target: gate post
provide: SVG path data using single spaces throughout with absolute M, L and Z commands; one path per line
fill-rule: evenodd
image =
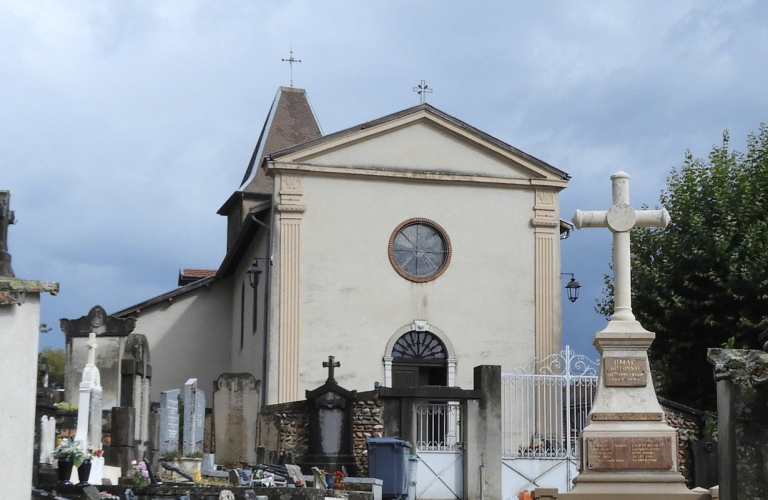
M 474 390 L 480 393 L 480 399 L 471 399 L 466 402 L 466 408 L 464 478 L 464 500 L 479 500 L 483 498 L 502 499 L 501 457 L 502 453 L 501 424 L 501 366 L 482 365 L 474 368 Z

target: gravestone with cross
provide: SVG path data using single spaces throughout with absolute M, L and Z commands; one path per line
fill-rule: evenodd
M 664 228 L 670 223 L 670 217 L 666 210 L 634 210 L 629 201 L 629 174 L 618 172 L 612 176 L 612 206 L 606 211 L 577 211 L 573 219 L 576 228 L 594 227 L 607 228 L 613 233 L 614 313 L 605 329 L 597 333 L 593 342 L 601 357 L 601 368 L 597 391 L 587 425 L 580 436 L 581 472 L 574 481 L 574 489 L 557 497 L 569 500 L 622 499 L 699 499 L 700 495 L 687 490 L 684 477 L 678 472 L 677 432 L 667 425 L 652 383 L 647 351 L 655 335 L 644 329 L 634 317 L 631 306 L 630 230 L 636 227 Z
M 344 467 L 354 476 L 356 469 L 356 465 L 353 450 L 353 430 L 352 413 L 353 405 L 357 398 L 357 392 L 347 390 L 339 386 L 335 379 L 335 369 L 342 365 L 333 356 L 329 356 L 328 361 L 322 362 L 322 367 L 328 369 L 328 377 L 325 383 L 315 390 L 306 392 L 306 397 L 308 401 L 310 418 L 309 426 L 310 430 L 308 452 L 302 467 L 306 475 L 311 472 L 311 468 L 315 467 L 326 470 L 330 473 L 340 470 Z

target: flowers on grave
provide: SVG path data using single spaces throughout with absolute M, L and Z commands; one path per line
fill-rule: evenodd
M 144 461 L 138 462 L 136 460 L 132 460 L 131 463 L 132 469 L 132 473 L 131 477 L 135 485 L 139 486 L 141 485 L 145 485 L 149 483 L 149 475 L 147 469 L 146 463 Z
M 75 441 L 71 438 L 64 438 L 54 450 L 53 454 L 54 458 L 63 460 L 70 459 L 75 467 L 78 467 L 82 464 L 83 460 L 87 458 L 85 452 L 80 447 L 80 441 Z
M 202 478 L 201 471 L 199 470 L 194 470 L 193 475 L 193 482 L 197 484 L 201 484 L 202 482 Z
M 337 489 L 343 488 L 345 475 L 342 471 L 337 471 L 333 473 L 333 478 L 334 488 Z
M 100 448 L 96 449 L 97 448 L 89 448 L 87 454 L 87 458 L 100 458 L 103 456 L 104 450 Z

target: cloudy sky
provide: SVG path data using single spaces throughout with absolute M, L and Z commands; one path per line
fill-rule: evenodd
M 562 195 L 562 218 L 570 219 L 575 209 L 606 209 L 610 204 L 610 174 L 620 169 L 632 174 L 632 204 L 655 204 L 671 167 L 681 164 L 686 148 L 703 157 L 729 128 L 735 146 L 743 149 L 746 135 L 766 120 L 768 68 L 768 3 L 756 1 L 539 1 L 535 2 L 381 1 L 72 1 L 0 0 L 0 188 L 9 190 L 18 223 L 10 228 L 10 248 L 17 277 L 60 282 L 61 293 L 43 300 L 42 321 L 55 328 L 41 337 L 41 345 L 64 346 L 58 318 L 77 318 L 99 303 L 111 313 L 174 288 L 180 267 L 217 268 L 225 253 L 225 220 L 215 212 L 239 185 L 277 87 L 290 84 L 289 49 L 303 62 L 293 65 L 293 85 L 306 89 L 325 134 L 418 104 L 413 88 L 423 78 L 434 91 L 427 99 L 434 106 L 573 175 L 570 186 Z M 575 273 L 583 288 L 576 304 L 563 303 L 564 338 L 580 352 L 592 355 L 591 338 L 606 322 L 593 311 L 610 258 L 610 232 L 593 229 L 576 232 L 563 246 L 563 271 Z

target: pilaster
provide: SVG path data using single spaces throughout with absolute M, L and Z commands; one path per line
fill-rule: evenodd
M 279 246 L 281 270 L 279 277 L 280 286 L 279 340 L 278 403 L 298 400 L 301 396 L 299 391 L 301 316 L 300 302 L 301 298 L 300 281 L 301 225 L 305 207 L 302 203 L 302 177 L 294 174 L 281 174 L 279 180 L 278 204 L 276 208 L 279 224 Z
M 560 350 L 555 338 L 556 328 L 556 285 L 559 280 L 559 271 L 556 267 L 556 246 L 559 240 L 558 230 L 559 222 L 554 190 L 541 187 L 537 187 L 535 193 L 534 216 L 531 220 L 535 236 L 535 332 L 535 356 L 539 361 Z

